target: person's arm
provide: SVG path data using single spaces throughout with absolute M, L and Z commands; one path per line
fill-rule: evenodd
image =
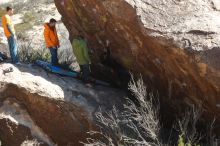
M 11 25 L 7 24 L 7 28 L 11 35 L 14 36 L 15 35 L 13 31 L 12 32 L 12 28 Z
M 52 42 L 51 41 L 49 33 L 49 30 L 45 28 L 44 31 L 44 35 L 45 41 L 47 45 L 47 46 L 52 47 L 54 47 Z
M 86 41 L 85 43 L 85 47 L 83 49 L 83 54 L 86 59 L 90 64 L 91 62 L 91 60 L 90 60 L 88 47 Z

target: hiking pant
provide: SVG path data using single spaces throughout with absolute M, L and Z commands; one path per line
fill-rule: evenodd
M 10 36 L 8 39 L 8 42 L 10 54 L 12 62 L 12 63 L 16 63 L 20 60 L 18 60 L 17 48 L 17 44 L 14 36 Z
M 57 54 L 58 56 L 57 51 L 57 47 L 53 47 L 49 48 L 51 55 L 51 64 L 55 66 L 59 65 L 58 64 L 58 59 Z
M 90 82 L 90 69 L 89 64 L 84 64 L 86 65 L 80 65 L 81 72 L 82 76 L 81 77 L 83 81 L 83 82 L 88 83 Z

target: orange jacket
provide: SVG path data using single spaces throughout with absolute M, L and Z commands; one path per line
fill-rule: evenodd
M 48 23 L 45 23 L 44 26 L 45 27 L 44 32 L 44 36 L 47 48 L 55 47 L 60 45 L 59 42 L 59 40 L 57 34 L 56 28 L 52 29 L 52 27 L 51 29 Z

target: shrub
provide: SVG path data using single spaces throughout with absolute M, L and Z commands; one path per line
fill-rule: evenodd
M 21 145 L 22 146 L 39 146 L 43 144 L 41 143 L 36 140 L 28 140 L 24 141 Z
M 26 43 L 23 42 L 19 43 L 18 52 L 19 57 L 22 62 L 26 62 L 31 63 L 35 62 L 37 60 L 50 61 L 50 55 L 48 49 L 44 48 L 46 47 L 34 48 L 32 47 L 30 42 Z
M 58 53 L 58 57 L 61 64 L 69 66 L 73 63 L 75 62 L 75 57 L 71 49 L 61 49 L 63 48 L 59 49 Z
M 182 119 L 178 120 L 177 128 L 178 128 L 179 133 L 178 146 L 217 146 L 220 144 L 213 132 L 213 127 L 215 120 L 211 123 L 206 125 L 209 125 L 205 127 L 207 130 L 202 131 L 206 133 L 201 133 L 203 132 L 199 131 L 197 127 L 201 122 L 200 122 L 203 111 L 200 105 L 196 107 L 194 106 L 193 106 L 190 108 L 188 108 L 182 117 Z
M 22 62 L 30 63 L 34 63 L 37 60 L 41 60 L 45 61 L 50 62 L 51 56 L 47 47 L 46 49 L 46 46 L 42 45 L 42 46 L 38 48 L 34 48 L 31 44 L 33 43 L 26 41 L 28 40 L 23 40 L 22 36 L 18 35 L 19 37 L 18 53 L 19 57 Z M 72 54 L 72 50 L 68 49 L 58 49 L 58 53 L 59 63 L 65 68 L 70 68 L 74 70 L 76 67 L 76 63 L 77 65 L 73 52 Z
M 133 76 L 129 85 L 129 89 L 133 94 L 138 102 L 136 105 L 132 100 L 128 99 L 124 107 L 123 111 L 118 110 L 115 106 L 110 112 L 102 112 L 101 108 L 100 111 L 96 113 L 97 120 L 99 124 L 97 125 L 100 127 L 100 131 L 93 131 L 87 132 L 92 136 L 86 140 L 88 141 L 82 143 L 86 145 L 105 146 L 120 146 L 124 145 L 135 146 L 166 146 L 170 145 L 187 146 L 216 146 L 220 144 L 217 139 L 213 132 L 213 128 L 214 122 L 211 123 L 207 131 L 202 134 L 197 127 L 200 122 L 201 116 L 203 111 L 201 106 L 194 106 L 187 108 L 186 112 L 182 116 L 182 118 L 177 120 L 176 124 L 172 126 L 170 137 L 175 137 L 171 141 L 170 138 L 167 140 L 163 139 L 162 133 L 165 133 L 161 123 L 159 114 L 160 105 L 157 96 L 155 96 L 151 93 L 147 93 L 146 88 L 142 79 L 141 79 L 136 82 L 134 81 Z M 92 137 L 100 137 L 98 138 L 90 138 Z M 178 138 L 178 141 L 173 140 Z
M 143 80 L 138 80 L 136 83 L 133 78 L 132 79 L 129 85 L 129 89 L 133 93 L 140 104 L 138 106 L 131 100 L 127 98 L 127 103 L 124 107 L 124 112 L 119 111 L 114 107 L 112 111 L 105 113 L 99 112 L 95 114 L 97 118 L 101 128 L 100 132 L 96 132 L 92 131 L 88 134 L 94 135 L 98 135 L 102 137 L 102 138 L 98 140 L 90 138 L 88 138 L 86 143 L 83 144 L 88 145 L 86 144 L 95 145 L 99 145 L 103 146 L 108 145 L 114 146 L 115 145 L 139 145 L 154 146 L 158 146 L 162 145 L 161 143 L 159 134 L 160 134 L 159 108 L 159 103 L 155 96 L 151 93 L 147 93 L 144 85 Z

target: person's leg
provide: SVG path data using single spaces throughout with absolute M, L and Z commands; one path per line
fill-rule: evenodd
M 59 65 L 58 60 L 58 50 L 59 49 L 55 48 L 54 55 L 54 59 L 55 65 Z
M 83 65 L 79 65 L 80 67 L 80 74 L 84 73 L 83 72 Z
M 10 56 L 13 63 L 12 55 L 12 51 L 11 47 L 12 49 L 11 45 L 12 43 L 11 42 L 11 38 L 10 37 L 6 40 L 8 40 L 8 45 Z
M 12 36 L 11 35 L 8 39 L 8 42 L 10 54 L 12 61 L 12 63 L 17 63 L 18 61 L 17 48 L 17 44 L 15 38 Z
M 84 66 L 84 74 L 85 82 L 89 83 L 90 81 L 90 69 L 89 64 L 85 65 Z
M 54 65 L 54 48 L 49 48 L 51 56 L 51 64 Z
M 14 59 L 16 63 L 19 62 L 18 51 L 17 41 L 14 37 L 13 39 L 13 46 L 14 44 L 13 49 Z
M 85 81 L 85 77 L 84 70 L 84 65 L 80 65 L 80 68 L 81 78 L 83 82 Z
M 49 48 L 51 55 L 51 64 L 56 66 L 57 65 L 58 65 L 57 50 L 57 48 Z
M 90 73 L 89 65 L 80 65 L 82 75 L 82 79 L 85 83 L 89 83 L 89 79 Z

